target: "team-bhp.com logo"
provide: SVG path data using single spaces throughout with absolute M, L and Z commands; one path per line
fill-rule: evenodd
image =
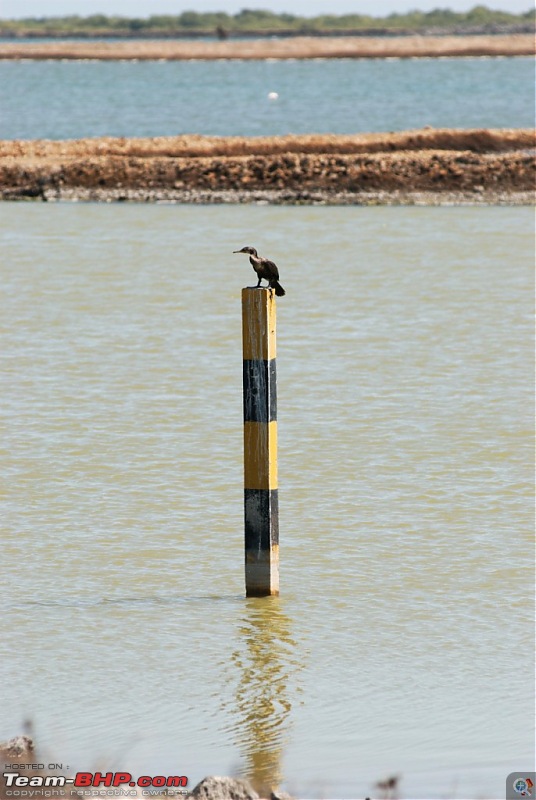
M 134 779 L 131 773 L 125 772 L 109 772 L 103 773 L 77 772 L 73 778 L 60 775 L 23 775 L 17 772 L 3 772 L 7 796 L 26 798 L 41 797 L 50 797 L 52 788 L 55 795 L 64 795 L 68 793 L 64 789 L 71 789 L 71 793 L 80 796 L 88 795 L 123 796 L 138 797 L 142 788 L 142 795 L 153 795 L 166 789 L 166 795 L 183 794 L 181 788 L 186 787 L 189 779 L 185 776 L 144 776 Z

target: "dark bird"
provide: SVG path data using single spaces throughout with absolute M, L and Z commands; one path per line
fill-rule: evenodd
M 250 255 L 250 262 L 258 277 L 258 282 L 257 287 L 261 287 L 261 280 L 264 279 L 268 282 L 269 287 L 274 290 L 277 296 L 284 296 L 286 292 L 279 282 L 279 272 L 275 263 L 258 255 L 256 249 L 252 247 L 246 246 L 241 249 L 233 252 L 236 253 L 246 253 Z
M 395 795 L 400 779 L 399 775 L 395 775 L 390 777 L 383 781 L 377 781 L 376 787 L 381 790 L 384 794 L 386 800 L 391 800 Z

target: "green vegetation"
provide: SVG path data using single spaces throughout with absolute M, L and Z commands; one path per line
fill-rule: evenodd
M 21 37 L 54 36 L 79 36 L 83 37 L 120 36 L 166 37 L 214 34 L 218 29 L 221 35 L 259 35 L 280 34 L 285 35 L 314 34 L 419 32 L 441 29 L 446 32 L 468 29 L 495 29 L 506 26 L 533 25 L 536 15 L 534 7 L 521 15 L 492 10 L 483 5 L 478 5 L 466 13 L 457 13 L 445 8 L 438 8 L 428 12 L 412 11 L 406 14 L 394 13 L 386 17 L 375 17 L 355 14 L 339 16 L 326 15 L 308 18 L 287 14 L 276 14 L 269 11 L 244 8 L 234 16 L 223 12 L 205 13 L 186 11 L 178 15 L 156 15 L 145 18 L 130 18 L 100 14 L 83 17 L 77 15 L 53 18 L 42 17 L 17 20 L 0 20 L 0 35 Z

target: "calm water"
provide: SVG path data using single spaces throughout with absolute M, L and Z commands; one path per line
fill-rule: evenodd
M 405 798 L 503 798 L 505 775 L 533 764 L 533 662 L 532 339 L 533 257 L 532 210 L 525 208 L 315 208 L 4 204 L 0 207 L 2 314 L 2 567 L 0 636 L 1 738 L 16 734 L 29 716 L 48 758 L 85 770 L 106 766 L 138 774 L 185 774 L 192 785 L 207 774 L 244 773 L 258 782 L 275 779 L 302 797 L 363 798 L 377 780 L 399 772 Z M 278 261 L 287 296 L 278 303 L 279 454 L 281 519 L 281 598 L 243 599 L 240 289 L 254 278 L 246 259 L 230 252 L 248 242 Z
M 271 135 L 314 132 L 345 133 L 409 129 L 429 125 L 437 127 L 530 127 L 534 125 L 534 66 L 532 58 L 461 58 L 457 59 L 265 61 L 255 62 L 0 62 L 0 138 L 44 138 L 59 139 L 92 136 L 151 136 L 196 133 L 216 135 Z M 267 98 L 269 91 L 280 94 L 276 103 Z

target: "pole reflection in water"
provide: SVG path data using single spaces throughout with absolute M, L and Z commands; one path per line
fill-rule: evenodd
M 237 645 L 232 657 L 238 682 L 236 688 L 234 713 L 238 716 L 234 729 L 235 742 L 242 755 L 241 773 L 262 796 L 269 796 L 270 791 L 278 787 L 282 779 L 281 762 L 284 747 L 289 738 L 291 705 L 289 697 L 295 697 L 298 690 L 295 679 L 301 664 L 296 657 L 297 645 L 291 633 L 290 621 L 283 611 L 280 597 L 250 598 L 245 600 L 244 611 L 238 630 Z

